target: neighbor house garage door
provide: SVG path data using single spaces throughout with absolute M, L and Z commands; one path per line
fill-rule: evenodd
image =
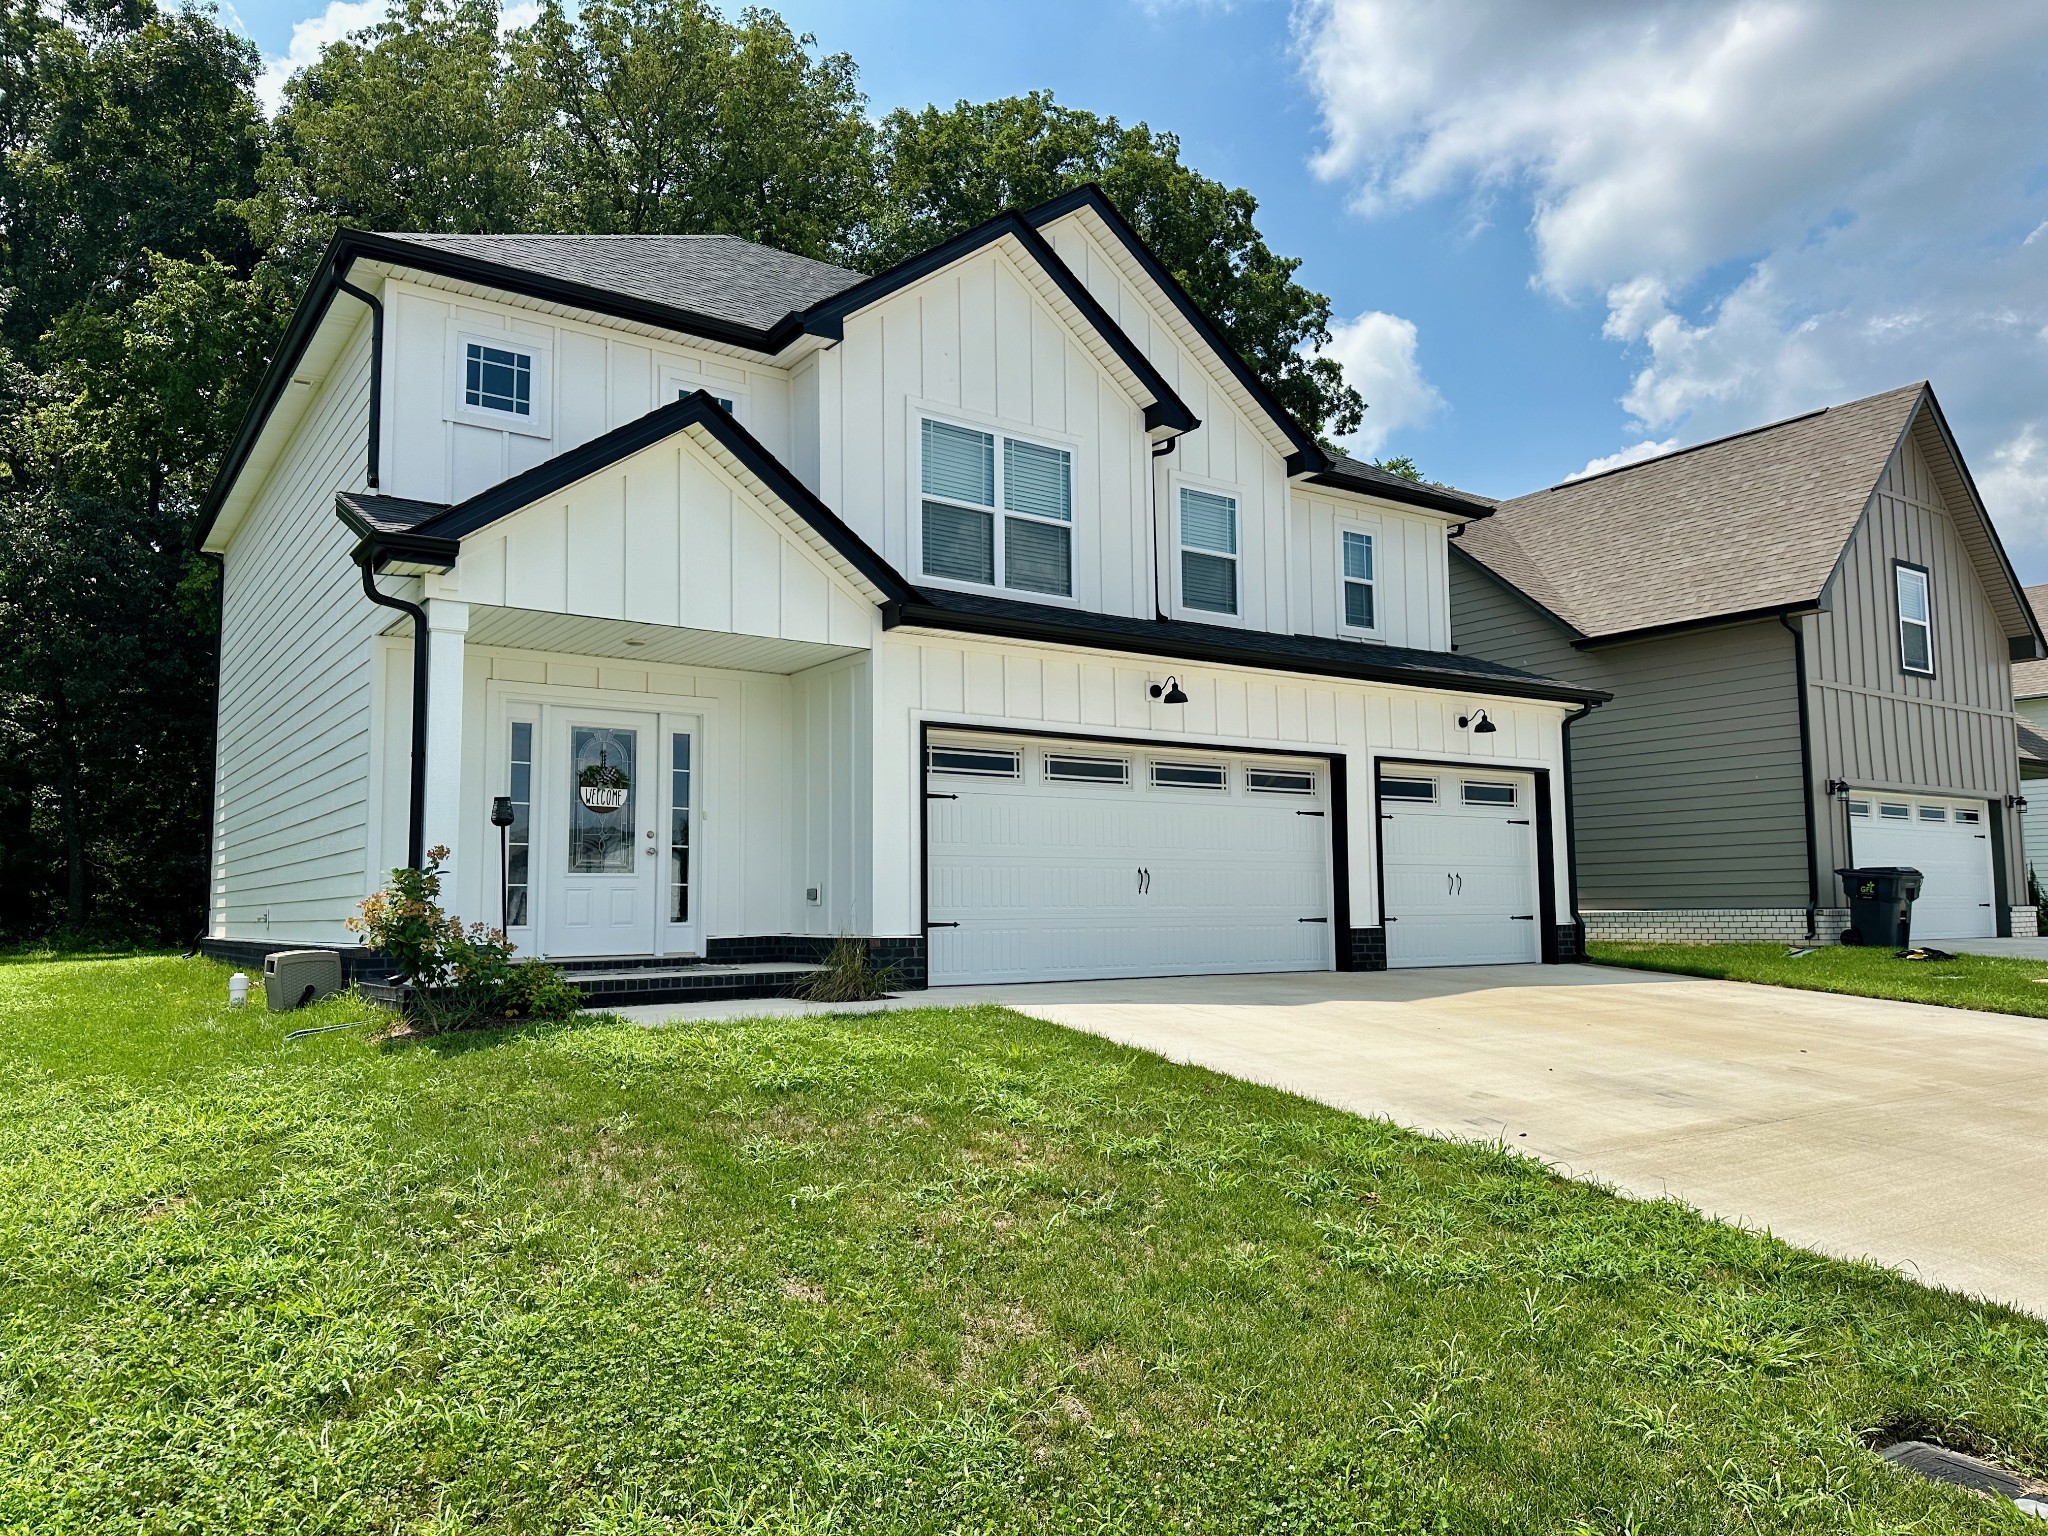
M 1853 796 L 1849 803 L 1852 857 L 1857 866 L 1901 866 L 1919 869 L 1924 877 L 1922 891 L 1912 910 L 1911 933 L 1917 939 L 1992 937 L 1997 931 L 1991 846 L 1984 802 L 1872 794 Z
M 1534 776 L 1386 763 L 1381 767 L 1378 790 L 1388 961 L 1392 967 L 1533 962 L 1541 958 Z
M 1107 745 L 935 734 L 927 751 L 929 976 L 935 984 L 1329 969 L 1333 963 L 1328 762 Z

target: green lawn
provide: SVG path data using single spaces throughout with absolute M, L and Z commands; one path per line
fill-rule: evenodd
M 0 1532 L 909 1531 L 2038 1532 L 2009 1508 L 1891 1471 L 1859 1437 L 1914 1431 L 2048 1472 L 2048 1327 L 1694 1217 L 1559 1180 L 1498 1148 L 1443 1144 L 989 1008 L 645 1030 L 610 1021 L 384 1045 L 355 1030 L 284 1043 L 284 1027 L 358 1017 L 346 1000 L 286 1020 L 224 1009 L 224 967 L 164 957 L 0 961 Z
M 1785 944 L 1634 944 L 1593 942 L 1588 945 L 1588 957 L 1597 963 L 1848 994 L 1939 1004 L 1948 1006 L 2048 1017 L 2048 961 L 1961 955 L 1952 961 L 1926 962 L 1900 960 L 1893 949 L 1832 945 L 1793 959 Z

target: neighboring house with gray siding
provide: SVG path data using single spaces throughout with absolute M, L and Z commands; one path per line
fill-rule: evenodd
M 2033 803 L 2028 809 L 2023 840 L 2028 871 L 2038 889 L 2048 890 L 2048 660 L 2016 661 L 2012 667 L 2012 688 L 2018 721 L 2019 769 L 2026 796 Z M 2024 589 L 2037 621 L 2048 622 L 2048 584 Z
M 1929 386 L 1920 383 L 1520 497 L 1452 542 L 1452 638 L 1460 651 L 1607 691 L 1614 697 L 1571 729 L 1577 901 L 1591 938 L 1830 940 L 1846 926 L 1845 898 L 1835 869 L 1853 864 L 1912 864 L 1928 876 L 1914 930 L 1926 938 L 2034 932 L 2020 817 L 2020 724 L 2011 694 L 2016 660 L 2048 676 L 2042 626 L 2017 582 Z

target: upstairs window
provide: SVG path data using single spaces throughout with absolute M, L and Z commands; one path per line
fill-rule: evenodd
M 1179 491 L 1179 533 L 1181 568 L 1181 605 L 1189 609 L 1233 615 L 1239 613 L 1237 503 L 1233 497 L 1185 487 Z
M 533 356 L 529 353 L 470 341 L 466 346 L 464 404 L 473 409 L 504 412 L 529 419 L 533 412 Z
M 1374 571 L 1374 541 L 1370 533 L 1345 528 L 1341 533 L 1343 627 L 1368 632 L 1376 629 L 1376 597 Z
M 1931 643 L 1931 606 L 1930 577 L 1927 569 L 1902 562 L 1895 562 L 1900 664 L 1905 672 L 1926 676 L 1934 676 Z
M 1067 450 L 925 418 L 921 423 L 922 569 L 927 576 L 1042 595 L 1072 596 L 1072 454 Z

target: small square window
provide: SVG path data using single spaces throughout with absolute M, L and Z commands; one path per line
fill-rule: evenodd
M 1223 765 L 1167 762 L 1152 762 L 1151 767 L 1151 779 L 1154 787 L 1211 790 L 1226 790 L 1228 786 L 1227 771 Z
M 527 417 L 532 415 L 532 354 L 471 342 L 466 344 L 464 404 L 470 407 Z
M 951 775 L 1014 779 L 1020 776 L 1020 754 L 1013 750 L 952 747 L 932 747 L 929 758 L 933 771 Z
M 1462 790 L 1462 800 L 1466 805 L 1502 806 L 1513 807 L 1517 802 L 1517 786 L 1510 782 L 1476 781 L 1463 781 Z
M 1380 796 L 1382 800 L 1434 803 L 1437 798 L 1436 780 L 1429 778 L 1401 778 L 1389 777 L 1383 779 L 1380 786 Z
M 1129 783 L 1129 761 L 1120 758 L 1048 753 L 1044 759 L 1044 777 L 1051 781 L 1122 785 Z
M 1313 795 L 1316 787 L 1315 774 L 1311 771 L 1260 769 L 1247 769 L 1245 777 L 1247 791 L 1258 793 Z

